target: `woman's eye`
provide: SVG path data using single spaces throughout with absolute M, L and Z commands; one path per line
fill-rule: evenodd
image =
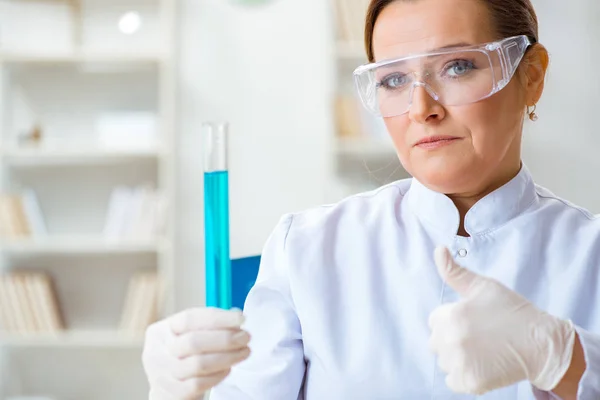
M 472 62 L 465 60 L 458 60 L 448 63 L 445 69 L 445 74 L 451 77 L 461 77 L 467 74 L 475 68 L 474 64 Z
M 384 88 L 391 89 L 396 89 L 405 85 L 407 81 L 407 76 L 402 74 L 393 74 L 382 79 L 381 84 Z

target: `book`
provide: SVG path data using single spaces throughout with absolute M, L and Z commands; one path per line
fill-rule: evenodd
M 118 186 L 111 192 L 105 224 L 103 232 L 104 236 L 108 239 L 117 239 L 121 237 L 123 232 L 126 219 L 127 209 L 127 205 L 132 195 L 130 188 L 123 186 Z
M 18 233 L 19 228 L 15 212 L 13 209 L 13 203 L 10 198 L 10 195 L 3 193 L 0 196 L 0 222 L 2 226 L 2 233 L 4 238 L 13 239 L 18 237 Z
M 124 333 L 135 334 L 140 334 L 144 332 L 148 326 L 157 320 L 158 316 L 158 303 L 163 295 L 162 291 L 163 289 L 161 281 L 156 272 L 136 272 L 130 279 L 126 295 L 121 318 L 119 330 Z
M 19 293 L 14 275 L 10 274 L 4 277 L 4 288 L 6 289 L 9 300 L 12 315 L 15 321 L 15 331 L 21 333 L 27 332 L 27 323 L 21 308 L 21 302 L 19 298 Z
M 33 236 L 40 237 L 47 235 L 47 231 L 39 202 L 34 191 L 30 189 L 25 189 L 22 194 L 0 193 L 0 235 L 6 239 L 19 239 L 28 238 Z
M 125 229 L 123 233 L 125 237 L 141 239 L 152 239 L 154 231 L 153 223 L 155 202 L 154 199 L 154 191 L 149 187 L 141 186 L 133 188 L 131 197 L 128 204 L 128 212 L 125 221 Z
M 38 286 L 39 274 L 25 274 L 24 279 L 26 283 L 29 298 L 34 319 L 36 320 L 37 327 L 39 331 L 51 331 L 52 329 L 48 322 L 48 317 L 45 308 L 46 305 L 44 299 L 41 295 L 41 287 Z
M 167 208 L 165 199 L 162 193 L 158 192 L 149 185 L 142 185 L 135 187 L 127 187 L 123 186 L 117 187 L 111 193 L 108 206 L 103 234 L 108 240 L 154 240 L 164 233 Z
M 53 282 L 47 274 L 37 274 L 35 277 L 35 285 L 38 296 L 41 300 L 40 303 L 44 317 L 47 322 L 47 330 L 51 332 L 56 332 L 64 330 L 65 326 L 63 318 L 60 312 L 60 309 L 56 291 Z
M 12 301 L 11 297 L 8 292 L 8 287 L 7 276 L 2 275 L 0 278 L 0 330 L 7 332 L 14 332 L 18 330 L 18 326 L 15 314 L 14 314 L 12 306 Z
M 51 280 L 47 274 L 29 272 L 7 273 L 0 276 L 0 312 L 2 331 L 19 334 L 27 334 L 44 332 L 48 333 L 62 331 L 64 327 L 60 314 L 57 300 Z
M 34 332 L 38 331 L 38 322 L 35 317 L 33 309 L 33 305 L 29 294 L 30 292 L 28 285 L 25 279 L 26 275 L 22 273 L 13 273 L 11 278 L 17 292 L 19 305 L 19 310 L 23 317 L 25 324 L 25 332 Z
M 47 229 L 43 215 L 36 193 L 31 188 L 23 190 L 21 199 L 27 222 L 32 235 L 36 237 L 43 237 L 47 235 Z
M 129 332 L 133 331 L 133 323 L 135 312 L 136 304 L 141 301 L 138 297 L 140 293 L 139 289 L 138 289 L 141 283 L 142 276 L 138 273 L 130 279 L 122 312 L 120 326 L 120 330 L 124 332 Z

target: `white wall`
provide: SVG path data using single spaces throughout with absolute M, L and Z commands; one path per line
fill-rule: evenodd
M 600 170 L 600 134 L 597 121 L 598 107 L 600 100 L 600 76 L 597 71 L 600 58 L 597 44 L 600 39 L 600 27 L 597 23 L 600 13 L 600 4 L 595 0 L 581 0 L 565 2 L 560 0 L 533 0 L 540 22 L 540 40 L 549 49 L 551 60 L 546 89 L 538 108 L 539 121 L 528 123 L 524 143 L 524 159 L 539 184 L 546 186 L 557 194 L 596 213 L 600 212 L 600 187 L 597 183 Z
M 181 109 L 181 163 L 179 218 L 182 245 L 180 261 L 185 265 L 180 276 L 180 307 L 203 303 L 202 176 L 200 125 L 204 120 L 223 119 L 232 123 L 231 195 L 232 199 L 232 253 L 234 257 L 258 253 L 281 213 L 333 200 L 338 197 L 331 173 L 329 155 L 333 133 L 328 100 L 335 83 L 333 29 L 328 0 L 276 0 L 268 7 L 244 8 L 225 0 L 182 0 Z M 595 184 L 600 166 L 598 151 L 600 140 L 595 125 L 596 105 L 600 99 L 600 75 L 595 72 L 599 55 L 591 50 L 600 38 L 600 29 L 595 24 L 600 6 L 596 0 L 534 0 L 539 15 L 541 41 L 549 48 L 552 58 L 546 92 L 538 107 L 539 122 L 526 124 L 524 159 L 539 183 L 567 198 L 596 212 L 600 212 L 600 186 Z
M 225 120 L 231 123 L 230 193 L 231 197 L 231 255 L 235 257 L 259 254 L 269 234 L 283 213 L 321 204 L 336 196 L 328 188 L 330 173 L 328 153 L 332 136 L 329 96 L 333 88 L 333 30 L 326 0 L 277 0 L 265 7 L 250 7 L 234 6 L 233 1 L 215 0 L 181 0 L 181 100 L 179 222 L 182 246 L 179 261 L 186 267 L 182 269 L 179 303 L 181 307 L 204 302 L 202 166 L 200 128 L 202 121 Z

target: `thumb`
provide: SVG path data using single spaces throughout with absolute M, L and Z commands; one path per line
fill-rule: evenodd
M 478 281 L 482 280 L 481 276 L 457 264 L 452 257 L 448 249 L 444 247 L 435 248 L 434 257 L 438 272 L 443 281 L 445 282 L 461 296 L 468 296 L 470 292 Z

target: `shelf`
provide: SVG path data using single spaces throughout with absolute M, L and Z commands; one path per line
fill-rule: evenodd
M 0 171 L 2 175 L 3 211 L 19 210 L 19 218 L 4 218 L 4 231 L 21 230 L 22 216 L 34 235 L 21 238 L 0 234 L 0 272 L 8 275 L 45 274 L 66 330 L 58 333 L 0 331 L 0 399 L 12 395 L 50 392 L 55 399 L 73 398 L 73 393 L 88 393 L 94 377 L 123 378 L 114 385 L 95 385 L 93 396 L 99 399 L 141 399 L 148 388 L 139 373 L 139 360 L 144 344 L 144 331 L 128 332 L 120 330 L 133 283 L 144 285 L 132 295 L 146 304 L 157 302 L 159 317 L 175 313 L 179 304 L 174 281 L 180 266 L 176 261 L 177 174 L 176 161 L 178 104 L 177 100 L 178 74 L 176 54 L 179 47 L 177 5 L 175 1 L 15 0 L 9 5 L 9 24 L 2 24 L 2 45 L 0 49 L 0 105 Z M 14 313 L 28 314 L 30 302 L 20 299 L 47 289 L 35 279 L 24 279 L 25 283 L 6 288 L 12 296 Z M 105 232 L 133 233 L 133 239 L 105 239 Z M 133 278 L 144 273 L 156 274 L 160 284 L 158 292 L 152 290 L 154 279 Z M 44 316 L 37 310 L 25 319 L 38 325 Z M 65 362 L 57 363 L 57 356 L 65 356 Z
M 76 165 L 99 165 L 127 162 L 131 162 L 147 160 L 157 160 L 162 154 L 156 150 L 134 150 L 124 151 L 95 149 L 83 150 L 74 149 L 70 150 L 23 149 L 16 150 L 9 150 L 0 152 L 0 155 L 4 161 L 10 165 L 17 166 L 27 166 Z
M 112 54 L 108 53 L 90 54 L 83 53 L 61 54 L 38 54 L 0 53 L 0 62 L 16 65 L 55 65 L 98 64 L 127 65 L 146 65 L 157 64 L 163 61 L 164 57 L 158 54 L 139 54 L 117 53 Z
M 29 348 L 111 348 L 140 349 L 143 345 L 144 340 L 142 335 L 135 335 L 117 332 L 118 331 L 67 331 L 58 333 L 45 333 L 9 334 L 0 333 L 0 347 Z
M 99 237 L 64 236 L 62 237 L 51 237 L 42 239 L 32 238 L 3 240 L 0 245 L 0 253 L 34 255 L 43 255 L 47 254 L 62 255 L 103 254 L 123 254 L 146 253 L 156 253 L 164 251 L 169 244 L 164 240 L 149 241 L 124 239 L 116 240 L 110 240 Z

